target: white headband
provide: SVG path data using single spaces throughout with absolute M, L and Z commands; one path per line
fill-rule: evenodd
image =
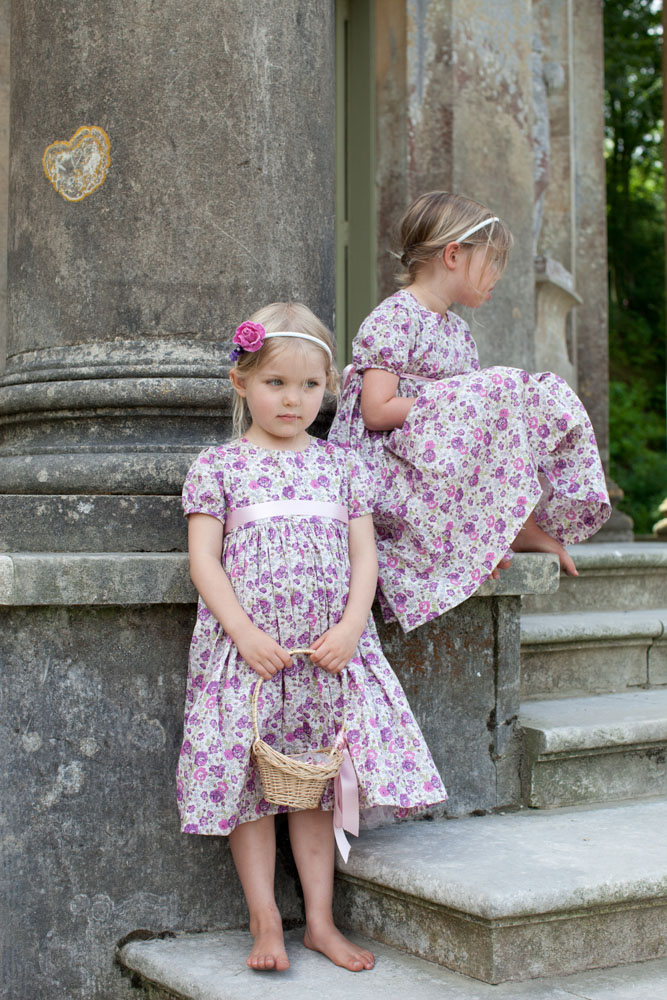
M 498 217 L 491 217 L 493 218 L 488 218 L 466 231 L 451 242 L 464 242 L 469 237 L 482 228 L 495 222 L 500 221 Z
M 290 331 L 279 331 L 277 332 L 266 333 L 264 339 L 279 337 L 288 337 L 306 340 L 315 344 L 325 350 L 329 357 L 331 362 L 333 362 L 333 358 L 332 353 L 328 345 L 321 339 L 305 333 Z

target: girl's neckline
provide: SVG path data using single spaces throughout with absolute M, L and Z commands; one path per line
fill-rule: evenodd
M 415 295 L 406 288 L 402 288 L 395 294 L 405 294 L 424 312 L 436 316 L 445 321 L 449 321 L 450 310 L 447 310 L 443 313 L 430 309 L 422 303 L 420 301 Z
M 316 439 L 309 435 L 308 444 L 302 449 L 274 448 L 268 448 L 257 444 L 247 439 L 244 435 L 238 439 L 238 443 L 250 448 L 267 453 L 274 454 L 300 455 L 306 453 L 313 446 Z

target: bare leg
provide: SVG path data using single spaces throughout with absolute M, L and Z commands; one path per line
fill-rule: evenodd
M 578 572 L 572 558 L 558 541 L 544 531 L 536 522 L 532 512 L 510 547 L 516 552 L 528 551 L 539 552 L 550 552 L 558 555 L 561 569 L 573 576 L 578 576 Z
M 250 930 L 254 938 L 254 944 L 246 964 L 256 970 L 286 970 L 289 966 L 289 961 L 285 950 L 281 918 L 275 902 L 274 887 L 276 846 L 275 841 L 275 829 L 273 816 L 266 816 L 256 821 L 240 824 L 230 835 L 229 839 L 233 857 L 249 910 Z
M 318 809 L 289 813 L 290 840 L 304 895 L 306 918 L 305 947 L 325 954 L 334 964 L 355 972 L 373 968 L 374 955 L 345 938 L 335 926 L 332 913 L 334 858 L 335 847 L 331 812 L 325 812 Z

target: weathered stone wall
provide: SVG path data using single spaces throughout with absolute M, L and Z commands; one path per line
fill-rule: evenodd
M 5 493 L 177 493 L 192 455 L 228 432 L 229 392 L 224 377 L 233 328 L 253 310 L 276 299 L 303 298 L 328 324 L 332 321 L 334 282 L 334 86 L 333 9 L 330 0 L 291 0 L 258 6 L 236 0 L 150 3 L 70 2 L 63 9 L 43 0 L 15 0 L 13 7 L 9 273 L 9 325 L 7 370 L 0 382 L 0 478 Z M 45 177 L 41 156 L 54 141 L 69 141 L 82 126 L 97 126 L 109 136 L 110 164 L 103 183 L 80 200 L 65 200 Z M 54 150 L 69 181 L 75 176 L 62 149 Z M 34 67 L 48 65 L 49 86 Z
M 7 335 L 6 278 L 6 261 L 8 194 L 9 132 L 10 62 L 10 0 L 0 0 L 0 374 L 4 367 Z
M 175 801 L 175 768 L 182 730 L 186 658 L 193 618 L 191 604 L 157 606 L 17 606 L 0 608 L 0 669 L 4 723 L 0 733 L 3 810 L 9 822 L 2 833 L 2 995 L 13 1000 L 79 1000 L 128 998 L 136 994 L 114 966 L 114 945 L 127 934 L 140 929 L 167 930 L 239 926 L 248 918 L 226 839 L 181 836 Z M 291 872 L 279 864 L 276 890 L 288 922 L 302 913 Z
M 393 291 L 396 263 L 389 255 L 392 228 L 410 200 L 426 190 L 448 189 L 485 203 L 508 222 L 517 239 L 507 273 L 494 291 L 492 304 L 474 316 L 467 315 L 484 364 L 500 363 L 532 369 L 535 302 L 532 253 L 533 157 L 532 146 L 531 3 L 525 0 L 406 0 L 378 4 L 377 39 L 379 292 L 383 296 Z
M 0 732 L 0 778 L 6 824 L 0 831 L 3 859 L 0 887 L 0 935 L 3 939 L 2 994 L 8 1000 L 91 1000 L 127 1000 L 134 994 L 113 963 L 115 943 L 134 931 L 210 930 L 245 924 L 245 907 L 226 839 L 180 835 L 175 797 L 175 771 L 182 730 L 187 653 L 195 609 L 185 554 L 20 554 L 0 556 L 0 696 L 4 719 Z M 516 722 L 519 700 L 519 591 L 553 591 L 558 581 L 555 556 L 520 555 L 498 584 L 486 583 L 479 596 L 404 639 L 396 626 L 382 626 L 382 639 L 390 659 L 407 692 L 451 795 L 446 812 L 455 815 L 517 803 L 519 797 Z M 276 895 L 287 922 L 303 917 L 288 848 L 279 858 Z

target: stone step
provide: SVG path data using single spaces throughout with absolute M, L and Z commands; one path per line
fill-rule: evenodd
M 131 942 L 120 949 L 119 958 L 122 967 L 150 996 L 183 1000 L 265 1000 L 269 995 L 277 1000 L 337 1000 L 375 1000 L 379 996 L 384 1000 L 569 1000 L 655 1000 L 667 996 L 667 960 L 658 960 L 569 976 L 493 986 L 460 975 L 378 943 L 358 938 L 376 954 L 376 965 L 372 972 L 355 975 L 334 966 L 321 955 L 306 950 L 301 944 L 302 930 L 289 931 L 286 938 L 291 967 L 285 973 L 253 973 L 244 965 L 251 941 L 248 932 L 236 931 L 178 935 L 173 937 Z
M 667 799 L 601 807 L 532 811 L 408 824 L 365 832 L 337 876 L 336 911 L 340 923 L 391 945 L 464 974 L 491 983 L 560 974 L 660 957 L 667 953 Z
M 519 721 L 523 734 L 522 789 L 524 804 L 538 808 L 601 802 L 667 794 L 667 689 L 579 698 L 528 702 L 522 705 Z
M 652 610 L 575 612 L 558 614 L 521 614 L 521 699 L 575 696 L 579 694 L 610 693 L 639 687 L 667 685 L 667 607 Z
M 630 610 L 664 606 L 667 602 L 667 543 L 655 542 L 630 542 L 626 543 L 589 543 L 568 547 L 575 560 L 580 576 L 575 578 L 561 575 L 560 588 L 556 594 L 527 595 L 522 602 L 525 613 L 559 613 L 590 610 Z

